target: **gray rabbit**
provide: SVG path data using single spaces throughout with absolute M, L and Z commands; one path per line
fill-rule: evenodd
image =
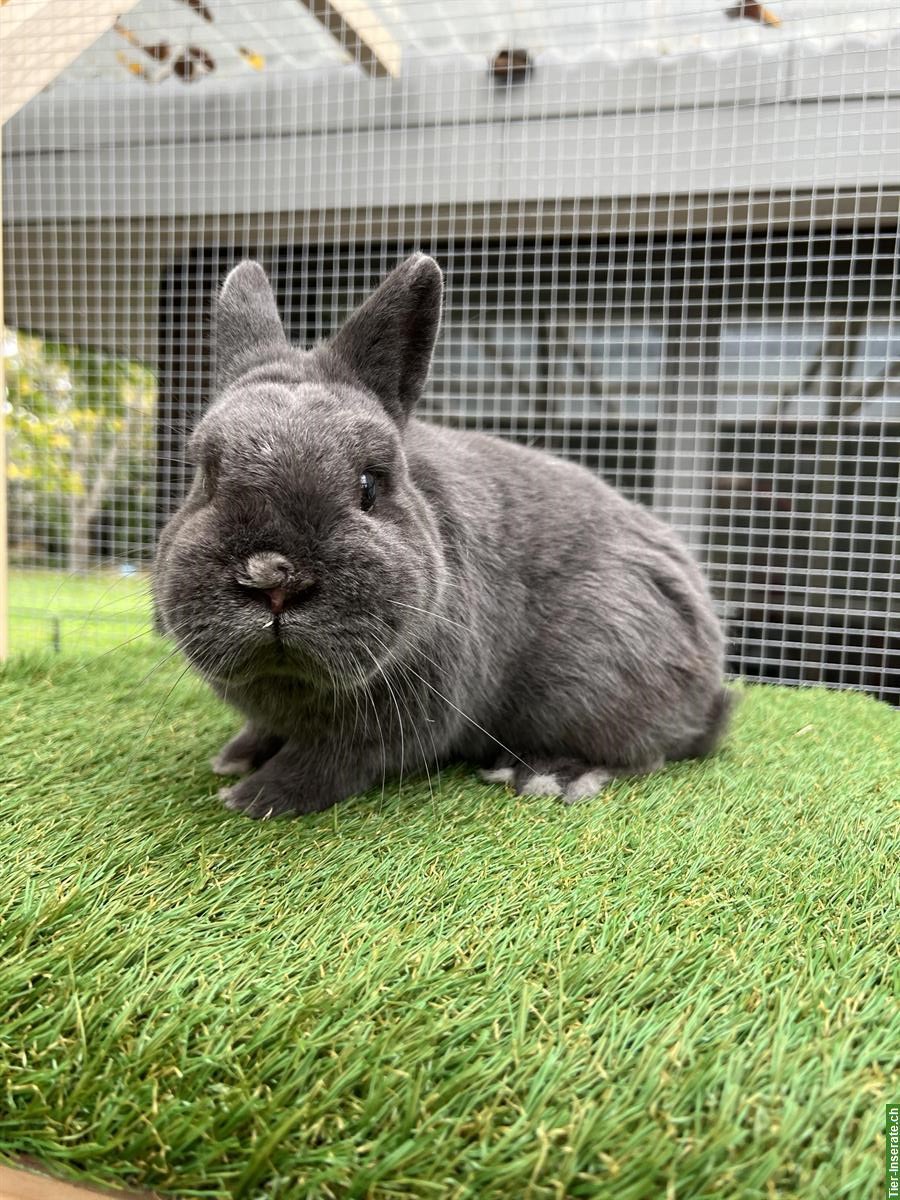
M 244 262 L 228 274 L 217 300 L 217 396 L 191 437 L 196 473 L 189 495 L 161 535 L 153 580 L 157 621 L 219 695 L 240 710 L 248 723 L 213 762 L 217 773 L 247 776 L 221 793 L 228 807 L 258 818 L 320 810 L 394 776 L 427 771 L 456 759 L 479 764 L 486 779 L 510 784 L 518 793 L 561 796 L 568 803 L 598 793 L 614 775 L 650 773 L 668 760 L 707 755 L 726 729 L 731 697 L 723 687 L 723 637 L 704 580 L 683 545 L 663 523 L 578 466 L 492 437 L 425 424 L 412 415 L 427 378 L 441 313 L 442 275 L 433 259 L 418 253 L 395 269 L 331 340 L 306 352 L 289 346 L 267 277 L 258 263 Z

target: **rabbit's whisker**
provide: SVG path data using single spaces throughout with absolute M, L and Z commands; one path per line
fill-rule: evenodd
M 434 742 L 433 734 L 420 691 L 413 684 L 402 663 L 395 661 L 395 666 L 399 669 L 401 676 L 399 683 L 405 683 L 409 691 L 416 701 L 428 727 L 429 736 L 431 741 L 435 767 L 437 774 L 439 791 L 441 786 L 439 758 Z M 428 757 L 418 731 L 419 730 L 400 687 L 400 697 L 411 723 L 422 757 L 423 765 L 426 773 L 432 804 L 435 797 Z
M 79 673 L 95 664 L 103 658 L 117 651 L 123 647 L 141 638 L 149 636 L 155 632 L 151 624 L 150 626 L 121 641 L 114 646 L 91 657 L 76 666 L 74 670 Z
M 470 636 L 472 631 L 462 624 L 440 613 L 413 605 L 385 598 L 389 604 L 416 612 L 444 622 L 459 629 Z
M 434 720 L 429 714 L 422 688 L 416 685 L 402 659 L 398 658 L 395 652 L 385 647 L 387 651 L 386 657 L 392 668 L 398 672 L 409 689 L 410 694 L 414 697 L 426 726 L 431 744 L 435 769 L 438 781 L 438 788 L 441 789 L 440 758 L 435 743 L 433 730 Z M 389 628 L 380 618 L 374 618 L 377 626 L 387 635 L 392 635 Z M 409 640 L 415 649 L 419 649 L 417 636 L 410 635 Z M 422 746 L 423 760 L 428 772 L 427 757 Z M 413 721 L 413 726 L 418 738 L 418 732 Z M 431 779 L 429 771 L 429 785 L 431 788 Z M 421 739 L 417 739 L 422 747 Z
M 386 786 L 387 764 L 386 746 L 381 722 L 370 686 L 361 667 L 357 662 L 357 669 L 362 682 L 362 689 L 374 716 L 378 730 L 381 749 L 382 767 L 382 781 L 381 796 L 382 806 L 384 803 Z
M 169 689 L 144 732 L 140 740 L 135 748 L 129 761 L 129 766 L 133 764 L 138 753 L 143 747 L 152 729 L 178 685 L 191 669 L 191 664 L 187 663 Z
M 469 723 L 524 766 L 533 774 L 537 773 L 533 767 L 476 721 L 417 672 L 406 663 L 406 669 L 418 678 L 427 687 Z M 373 635 L 386 651 L 390 653 L 389 648 L 377 636 Z M 431 664 L 437 666 L 431 659 L 424 655 Z
M 400 758 L 399 787 L 402 788 L 403 777 L 405 762 L 405 753 L 403 723 L 395 693 L 383 669 L 377 659 L 368 648 L 364 647 L 367 653 L 372 660 L 376 669 L 380 674 L 385 683 L 397 714 L 400 743 Z

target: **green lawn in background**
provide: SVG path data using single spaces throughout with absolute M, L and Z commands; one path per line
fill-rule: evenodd
M 376 792 L 311 818 L 255 824 L 219 808 L 207 759 L 237 723 L 181 666 L 140 642 L 83 668 L 66 659 L 16 662 L 0 675 L 0 913 L 0 1158 L 31 1156 L 80 1181 L 153 1189 L 167 1197 L 534 1198 L 871 1198 L 882 1194 L 884 1102 L 900 1095 L 896 905 L 900 732 L 896 712 L 861 695 L 746 687 L 734 731 L 720 755 L 704 764 L 680 763 L 644 780 L 620 780 L 600 799 L 572 808 L 482 785 L 465 769 L 446 770 L 434 797 L 420 782 Z
M 75 574 L 62 571 L 11 568 L 9 574 L 9 642 L 13 654 L 31 651 L 72 652 L 78 654 L 104 652 L 149 627 L 148 575 L 144 572 L 126 575 L 117 570 L 107 569 L 84 574 Z

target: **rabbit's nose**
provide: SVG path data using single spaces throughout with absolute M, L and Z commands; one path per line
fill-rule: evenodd
M 311 579 L 294 580 L 288 587 L 279 587 L 262 589 L 268 598 L 270 609 L 273 615 L 281 615 L 288 604 L 298 601 L 313 589 L 315 581 Z
M 244 565 L 244 569 L 237 575 L 237 582 L 251 595 L 263 601 L 275 617 L 281 615 L 288 606 L 301 600 L 315 587 L 315 579 L 299 573 L 289 561 L 280 555 L 272 553 L 252 555 Z
M 265 602 L 273 616 L 279 616 L 283 614 L 286 608 L 303 600 L 315 587 L 315 580 L 310 578 L 292 580 L 284 586 L 266 587 L 246 587 L 249 596 L 256 597 Z
M 242 571 L 238 575 L 238 581 L 244 586 L 266 591 L 280 589 L 286 585 L 292 570 L 292 564 L 280 554 L 267 552 L 252 555 L 247 559 Z

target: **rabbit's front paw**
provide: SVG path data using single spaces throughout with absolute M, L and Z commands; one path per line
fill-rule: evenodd
M 210 762 L 210 768 L 214 774 L 221 776 L 239 775 L 247 775 L 253 768 L 252 760 L 248 758 L 241 759 L 229 757 L 226 752 L 228 747 L 224 747 Z
M 339 781 L 307 760 L 298 762 L 290 747 L 286 747 L 257 770 L 232 786 L 220 790 L 219 797 L 227 808 L 261 820 L 288 815 L 317 812 L 330 807 L 349 794 L 350 788 L 342 788 Z
M 282 738 L 268 734 L 256 728 L 252 723 L 247 723 L 242 730 L 223 747 L 211 762 L 211 770 L 218 775 L 245 775 L 262 764 L 277 753 L 284 743 Z
M 277 784 L 261 780 L 254 775 L 253 774 L 231 787 L 220 788 L 218 794 L 225 807 L 233 811 L 239 812 L 253 819 L 265 820 L 275 817 L 293 814 L 304 810 L 304 806 L 295 792 Z

